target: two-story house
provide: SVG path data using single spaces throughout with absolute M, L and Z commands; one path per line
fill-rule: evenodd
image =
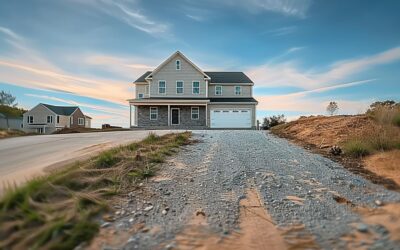
M 65 128 L 91 128 L 91 117 L 84 115 L 80 108 L 76 106 L 57 106 L 46 104 L 40 103 L 30 110 L 23 114 L 23 131 L 28 132 L 42 134 L 50 134 L 58 130 Z
M 242 72 L 211 72 L 203 71 L 181 53 L 177 51 L 154 70 L 146 72 L 134 82 L 136 99 L 129 99 L 131 119 L 131 127 L 150 128 L 206 129 L 211 128 L 256 128 L 256 108 L 257 102 L 253 97 L 253 81 Z

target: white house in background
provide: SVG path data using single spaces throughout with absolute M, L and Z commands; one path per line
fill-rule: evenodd
M 60 130 L 64 128 L 91 128 L 91 117 L 84 115 L 80 108 L 76 106 L 57 106 L 46 104 L 41 103 L 36 106 L 27 112 L 23 116 L 23 127 L 25 132 L 37 133 L 42 134 L 50 134 L 56 131 Z

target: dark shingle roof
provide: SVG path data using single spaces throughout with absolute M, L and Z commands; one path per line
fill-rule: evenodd
M 206 74 L 211 78 L 211 83 L 243 83 L 252 84 L 253 82 L 247 75 L 242 72 L 203 72 Z M 145 73 L 136 80 L 135 79 L 135 83 L 142 82 L 146 82 L 145 78 L 150 74 L 151 74 L 151 71 L 148 71 Z
M 42 104 L 46 107 L 55 113 L 59 115 L 71 116 L 70 115 L 79 107 L 75 106 L 57 106 L 46 104 Z
M 211 78 L 211 83 L 253 83 L 251 79 L 246 75 L 242 72 L 203 72 L 206 74 Z
M 247 98 L 210 98 L 210 102 L 213 103 L 230 102 L 256 102 L 258 101 L 251 97 Z
M 151 74 L 152 71 L 148 71 L 145 73 L 136 80 L 135 79 L 135 83 L 138 82 L 146 82 L 145 78 L 150 74 Z

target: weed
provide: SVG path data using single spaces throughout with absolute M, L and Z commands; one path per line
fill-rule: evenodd
M 118 162 L 120 159 L 117 158 L 115 152 L 111 151 L 108 151 L 101 153 L 97 158 L 96 162 L 96 166 L 100 168 L 105 168 L 110 167 Z
M 357 139 L 353 139 L 345 143 L 344 146 L 345 153 L 351 156 L 356 157 L 360 157 L 368 155 L 371 153 L 371 149 L 366 143 L 362 141 Z
M 144 143 L 149 144 L 154 143 L 160 140 L 160 136 L 159 136 L 154 133 L 149 133 L 149 134 L 143 141 Z

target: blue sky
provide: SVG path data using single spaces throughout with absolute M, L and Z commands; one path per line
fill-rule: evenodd
M 84 111 L 93 117 L 96 127 L 105 122 L 117 125 L 128 126 L 129 113 L 126 100 L 134 96 L 132 81 L 146 71 L 153 69 L 175 51 L 180 50 L 203 70 L 245 71 L 255 82 L 254 94 L 258 102 L 258 118 L 268 115 L 283 113 L 291 119 L 300 115 L 325 114 L 325 108 L 329 101 L 338 101 L 340 113 L 351 114 L 363 112 L 372 101 L 388 99 L 400 100 L 400 1 L 380 1 L 246 0 L 195 1 L 187 0 L 168 1 L 142 0 L 67 0 L 61 1 L 39 0 L 16 0 L 0 2 L 0 89 L 13 93 L 22 107 L 29 108 L 40 102 L 62 105 L 80 105 Z

